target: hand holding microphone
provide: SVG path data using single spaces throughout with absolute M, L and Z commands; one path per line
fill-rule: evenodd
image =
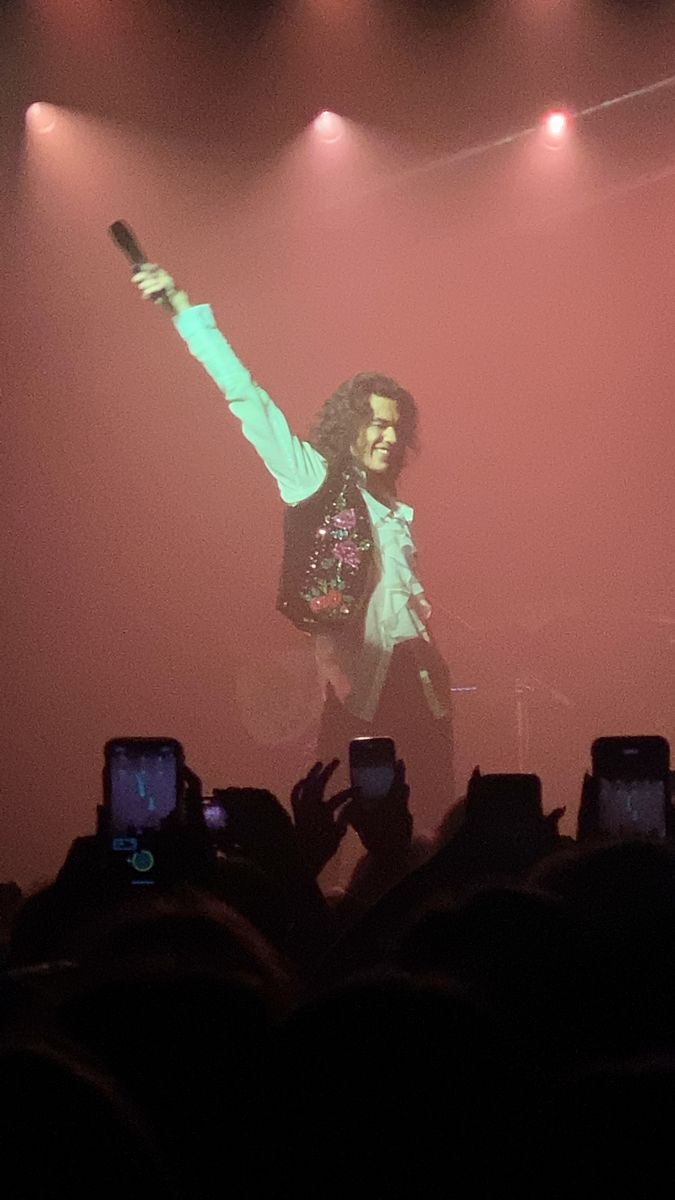
M 173 279 L 165 270 L 156 264 L 142 262 L 132 276 L 132 282 L 136 284 L 142 296 L 156 304 L 160 304 L 174 315 L 191 306 L 186 292 L 177 289 Z
M 143 297 L 156 304 L 160 304 L 174 315 L 191 306 L 187 293 L 176 288 L 173 278 L 161 267 L 146 261 L 146 257 L 129 226 L 124 221 L 116 221 L 109 228 L 109 232 L 116 244 L 134 268 L 132 282 L 136 283 Z

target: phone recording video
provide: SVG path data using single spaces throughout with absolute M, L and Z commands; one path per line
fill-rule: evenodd
M 227 810 L 213 798 L 213 796 L 204 797 L 204 802 L 202 806 L 204 814 L 204 825 L 214 833 L 218 833 L 223 829 L 227 829 Z
M 120 738 L 109 741 L 105 748 L 105 779 L 104 804 L 108 811 L 108 826 L 113 835 L 134 835 L 152 829 L 159 829 L 163 820 L 176 808 L 182 776 L 183 750 L 174 738 Z
M 206 828 L 213 833 L 223 833 L 228 827 L 228 813 L 224 797 L 224 791 L 214 789 L 212 796 L 204 798 L 202 807 Z
M 358 737 L 351 740 L 349 747 L 350 785 L 358 791 L 358 797 L 363 807 L 374 807 L 383 801 L 391 790 L 395 777 L 395 743 L 390 737 Z
M 638 736 L 634 737 L 603 737 L 595 740 L 591 750 L 593 776 L 597 783 L 597 827 L 599 833 L 612 836 L 646 836 L 665 838 L 670 830 L 670 750 L 668 740 L 659 736 Z
M 172 738 L 116 738 L 107 742 L 104 749 L 104 786 L 103 809 L 105 816 L 105 830 L 116 866 L 131 884 L 148 886 L 154 884 L 158 878 L 162 822 L 176 809 L 183 780 L 184 751 L 180 743 Z

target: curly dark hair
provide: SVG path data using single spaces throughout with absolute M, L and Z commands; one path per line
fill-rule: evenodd
M 411 394 L 390 377 L 374 372 L 362 372 L 343 382 L 324 403 L 310 431 L 309 438 L 311 443 L 323 456 L 331 467 L 338 467 L 350 459 L 352 445 L 356 442 L 360 429 L 373 416 L 369 401 L 371 395 L 381 396 L 396 402 L 399 414 L 397 433 L 398 452 L 392 466 L 392 475 L 396 478 L 404 466 L 408 452 L 417 450 L 418 417 L 416 404 Z

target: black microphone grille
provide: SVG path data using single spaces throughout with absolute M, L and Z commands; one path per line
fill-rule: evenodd
M 118 247 L 125 255 L 132 265 L 138 265 L 145 261 L 145 256 L 140 246 L 128 224 L 122 220 L 118 220 L 111 224 L 108 231 Z

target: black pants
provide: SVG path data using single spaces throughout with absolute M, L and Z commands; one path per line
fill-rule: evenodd
M 434 646 L 419 639 L 396 645 L 377 710 L 372 721 L 365 721 L 351 714 L 330 690 L 322 713 L 318 738 L 317 757 L 325 762 L 337 756 L 347 768 L 349 740 L 358 736 L 388 736 L 394 739 L 397 755 L 405 760 L 407 780 L 411 789 L 410 804 L 417 832 L 433 832 L 453 800 L 453 746 L 450 704 L 451 696 L 447 666 Z M 434 699 L 445 709 L 444 715 L 439 715 Z

